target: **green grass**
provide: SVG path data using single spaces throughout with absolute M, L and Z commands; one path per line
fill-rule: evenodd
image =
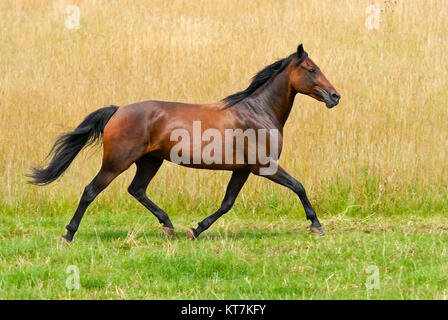
M 125 194 L 113 202 L 100 199 L 89 208 L 73 243 L 65 244 L 58 241 L 75 208 L 74 201 L 20 203 L 20 205 L 3 205 L 0 219 L 0 299 L 262 299 L 445 299 L 448 295 L 448 259 L 446 245 L 448 241 L 448 218 L 442 214 L 419 216 L 406 212 L 394 216 L 360 214 L 359 207 L 343 210 L 334 210 L 337 214 L 326 213 L 330 208 L 318 201 L 316 206 L 326 208 L 320 215 L 327 234 L 324 238 L 309 234 L 303 212 L 298 201 L 274 192 L 266 201 L 264 210 L 253 211 L 240 199 L 233 210 L 223 217 L 196 241 L 187 241 L 185 234 L 186 228 L 195 224 L 216 208 L 217 203 L 196 204 L 196 214 L 190 214 L 179 209 L 178 202 L 169 206 L 169 199 L 158 199 L 167 209 L 177 229 L 177 238 L 166 239 L 154 217 Z M 75 264 L 80 270 L 80 290 L 66 289 L 67 268 Z M 380 278 L 380 288 L 367 292 L 365 284 L 370 274 L 365 271 L 370 264 L 378 267 Z

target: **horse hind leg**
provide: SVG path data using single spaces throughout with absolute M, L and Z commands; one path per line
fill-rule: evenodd
M 88 207 L 98 195 L 102 191 L 122 172 L 125 170 L 111 170 L 104 167 L 104 164 L 99 172 L 91 182 L 91 183 L 86 186 L 83 193 L 76 211 L 74 215 L 69 223 L 66 227 L 67 231 L 66 235 L 62 236 L 62 240 L 67 242 L 71 242 L 74 236 L 78 229 L 84 214 Z
M 163 162 L 163 159 L 151 157 L 149 154 L 136 161 L 137 170 L 134 178 L 127 191 L 155 216 L 162 225 L 162 229 L 168 237 L 175 237 L 174 228 L 167 213 L 165 212 L 147 197 L 146 192 L 148 185 L 159 169 Z
M 74 236 L 77 231 L 84 214 L 88 207 L 93 201 L 116 177 L 129 168 L 129 167 L 138 157 L 138 152 L 142 151 L 139 149 L 134 149 L 133 154 L 129 150 L 130 148 L 126 149 L 122 148 L 115 148 L 115 150 L 120 150 L 120 152 L 106 152 L 106 147 L 104 154 L 102 167 L 90 184 L 86 186 L 83 193 L 76 211 L 70 222 L 66 227 L 68 233 L 61 238 L 68 242 L 72 241 Z M 121 154 L 127 154 L 128 156 L 124 159 Z

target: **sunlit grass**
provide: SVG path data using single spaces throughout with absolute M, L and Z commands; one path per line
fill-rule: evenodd
M 9 215 L 1 217 L 0 267 L 1 277 L 0 298 L 97 299 L 101 298 L 200 299 L 390 299 L 447 299 L 447 222 L 446 218 L 431 219 L 409 218 L 405 222 L 400 218 L 372 218 L 360 219 L 335 216 L 325 221 L 327 234 L 324 238 L 310 235 L 295 213 L 277 217 L 272 214 L 250 214 L 239 205 L 232 214 L 221 220 L 199 240 L 194 242 L 186 240 L 185 229 L 202 215 L 173 214 L 179 237 L 168 241 L 154 220 L 131 206 L 126 206 L 127 213 L 111 213 L 109 207 L 103 205 L 84 220 L 76 240 L 69 245 L 57 241 L 65 221 L 64 217 L 32 215 L 28 217 Z M 81 289 L 67 290 L 66 282 L 71 273 L 67 273 L 67 267 L 73 265 L 79 268 Z M 365 270 L 370 265 L 379 269 L 379 288 L 368 291 L 365 284 L 371 273 Z

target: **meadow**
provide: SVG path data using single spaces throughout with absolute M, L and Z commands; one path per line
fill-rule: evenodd
M 1 0 L 0 9 L 0 298 L 55 299 L 225 299 L 447 299 L 448 290 L 447 244 L 448 237 L 448 63 L 445 55 L 448 50 L 448 1 L 388 1 L 186 1 L 41 1 Z M 73 243 L 67 245 L 57 241 L 74 212 L 82 192 L 101 165 L 101 147 L 83 151 L 60 180 L 44 188 L 26 184 L 30 166 L 41 164 L 59 133 L 74 129 L 88 113 L 109 104 L 123 105 L 147 99 L 204 103 L 216 101 L 246 87 L 257 70 L 292 53 L 300 42 L 306 50 L 343 97 L 339 105 L 331 110 L 309 97 L 297 96 L 284 133 L 284 149 L 279 163 L 303 184 L 327 234 L 322 238 L 310 234 L 300 202 L 292 192 L 261 178 L 251 176 L 233 208 L 195 242 L 186 240 L 185 231 L 218 208 L 230 176 L 229 172 L 199 171 L 165 163 L 148 188 L 149 197 L 169 214 L 178 232 L 176 239 L 166 239 L 153 215 L 126 193 L 135 171 L 134 166 L 115 180 L 90 206 Z M 66 288 L 67 266 L 76 265 L 80 273 L 80 289 Z M 366 20 L 372 13 L 365 11 L 371 4 L 378 6 L 380 19 L 378 30 L 366 28 Z M 365 286 L 371 274 L 365 270 L 371 265 L 378 269 L 379 287 L 370 290 Z M 66 11 L 69 4 L 79 7 L 79 28 L 66 27 L 72 13 Z

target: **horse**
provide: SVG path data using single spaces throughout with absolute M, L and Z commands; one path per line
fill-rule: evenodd
M 294 53 L 267 66 L 256 74 L 246 89 L 228 96 L 218 102 L 207 104 L 191 104 L 153 100 L 135 103 L 120 107 L 113 105 L 99 109 L 90 114 L 72 131 L 61 135 L 54 144 L 48 156 L 49 164 L 32 168 L 27 176 L 31 178 L 30 183 L 37 185 L 46 185 L 58 179 L 82 149 L 103 139 L 103 155 L 101 169 L 85 188 L 73 217 L 66 227 L 67 231 L 62 240 L 71 242 L 89 205 L 115 178 L 135 163 L 137 171 L 127 191 L 157 218 L 168 238 L 175 236 L 174 227 L 167 213 L 149 199 L 146 193 L 148 185 L 165 160 L 190 168 L 233 171 L 224 198 L 218 210 L 198 223 L 197 227 L 188 229 L 187 238 L 193 241 L 219 218 L 230 210 L 250 174 L 266 178 L 290 189 L 299 197 L 310 225 L 309 229 L 311 233 L 323 236 L 324 231 L 301 183 L 290 175 L 277 163 L 283 145 L 283 129 L 291 111 L 296 94 L 300 93 L 325 103 L 327 108 L 332 108 L 340 102 L 340 95 L 300 44 Z M 264 147 L 259 136 L 255 141 L 245 134 L 249 130 L 263 132 L 267 138 Z M 267 161 L 251 157 L 251 153 L 262 149 L 271 151 Z M 234 140 L 223 142 L 218 136 L 226 134 L 229 130 L 237 133 L 230 137 L 235 139 L 242 138 L 240 145 L 233 144 Z M 200 154 L 197 149 L 210 147 L 213 142 L 215 147 L 212 152 Z M 192 134 L 196 144 L 183 139 L 180 133 Z M 207 130 L 212 132 L 207 139 L 199 139 Z

